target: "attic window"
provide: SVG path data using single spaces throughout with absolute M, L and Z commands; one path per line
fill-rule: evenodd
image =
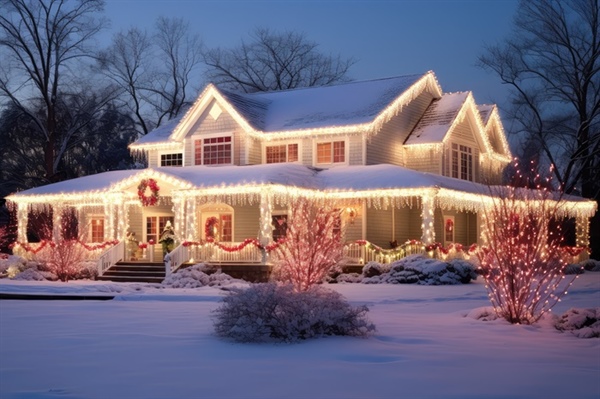
M 223 112 L 221 108 L 218 104 L 214 104 L 210 111 L 209 110 L 209 115 L 215 120 L 217 120 L 222 113 Z

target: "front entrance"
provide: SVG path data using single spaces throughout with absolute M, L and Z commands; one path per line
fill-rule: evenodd
M 233 208 L 224 204 L 217 204 L 215 205 L 208 205 L 200 209 L 201 233 L 202 240 L 213 239 L 219 242 L 233 242 Z
M 161 234 L 165 229 L 165 227 L 169 221 L 172 227 L 174 224 L 174 216 L 168 215 L 152 215 L 145 217 L 145 242 L 148 243 L 152 240 L 155 244 L 154 246 L 149 246 L 148 250 L 154 247 L 154 259 L 159 259 L 159 260 L 163 258 L 163 253 L 162 244 L 159 243 Z

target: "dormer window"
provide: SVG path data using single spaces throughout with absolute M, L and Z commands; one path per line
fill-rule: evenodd
M 265 151 L 265 163 L 269 164 L 274 163 L 297 162 L 299 158 L 298 143 L 289 144 L 277 145 L 266 146 Z
M 181 153 L 167 153 L 165 154 L 161 154 L 160 157 L 160 166 L 183 166 L 183 154 Z
M 335 141 L 333 142 L 323 142 L 317 143 L 316 148 L 316 152 L 317 164 L 322 164 L 345 163 L 346 158 L 345 155 L 345 141 Z
M 198 139 L 194 141 L 195 165 L 232 165 L 232 136 L 220 136 L 218 137 L 213 137 Z
M 454 143 L 452 144 L 451 159 L 451 169 L 452 177 L 461 179 L 466 180 L 473 181 L 473 159 L 472 148 Z

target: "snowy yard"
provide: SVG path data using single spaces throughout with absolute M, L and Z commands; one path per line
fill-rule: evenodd
M 367 304 L 370 308 L 369 317 L 379 330 L 369 339 L 341 337 L 319 339 L 293 344 L 242 344 L 223 341 L 214 337 L 210 313 L 224 294 L 222 289 L 210 287 L 191 289 L 158 289 L 149 285 L 88 282 L 59 283 L 0 280 L 0 293 L 117 294 L 113 301 L 42 301 L 0 300 L 0 399 L 139 398 L 467 398 L 600 398 L 600 339 L 584 339 L 556 331 L 547 321 L 534 326 L 512 326 L 503 321 L 482 322 L 465 316 L 474 309 L 490 306 L 481 279 L 468 285 L 440 286 L 344 284 L 329 286 L 345 295 L 354 305 Z M 569 293 L 553 312 L 560 314 L 572 307 L 585 308 L 600 307 L 600 273 L 586 272 L 577 279 Z

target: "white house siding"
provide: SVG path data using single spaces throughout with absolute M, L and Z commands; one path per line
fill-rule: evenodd
M 438 148 L 440 147 L 432 147 L 426 148 L 419 146 L 407 146 L 405 149 L 405 166 L 410 169 L 436 174 L 440 174 L 441 172 L 442 152 Z
M 421 226 L 422 222 L 421 211 L 419 208 L 411 208 L 406 207 L 394 210 L 394 222 L 395 234 L 394 239 L 400 244 L 412 239 L 420 240 L 422 235 L 422 230 Z
M 205 110 L 198 119 L 198 120 L 190 130 L 186 137 L 185 144 L 185 157 L 186 159 L 185 166 L 190 166 L 195 164 L 194 153 L 194 142 L 200 135 L 213 135 L 218 133 L 229 134 L 233 134 L 233 164 L 240 165 L 244 163 L 244 148 L 247 141 L 241 139 L 240 130 L 239 126 L 231 116 L 227 112 L 223 111 L 216 120 L 210 115 L 210 111 L 214 103 L 214 100 Z
M 260 214 L 260 210 L 258 205 L 254 204 L 255 205 L 238 205 L 234 206 L 233 225 L 233 232 L 234 234 L 233 241 L 240 242 L 247 238 L 258 238 Z
M 350 220 L 349 216 L 347 212 L 343 212 L 344 223 L 345 229 L 345 241 L 354 241 L 358 240 L 363 239 L 362 235 L 363 227 L 363 213 L 361 204 L 357 204 L 351 207 L 356 213 L 354 220 Z
M 390 249 L 390 241 L 392 241 L 392 208 L 384 209 L 367 208 L 366 215 L 367 215 L 366 240 L 385 249 Z
M 247 164 L 251 165 L 260 164 L 262 163 L 262 145 L 260 140 L 249 137 L 243 132 L 240 137 L 243 137 L 242 145 L 246 148 L 243 149 L 247 155 Z
M 160 166 L 158 151 L 156 150 L 149 150 L 148 153 L 148 167 L 153 168 L 151 167 L 156 167 Z
M 433 98 L 430 93 L 424 92 L 409 104 L 403 107 L 399 114 L 395 116 L 381 128 L 381 130 L 367 141 L 366 158 L 366 165 L 372 165 L 386 163 L 394 164 L 404 166 L 402 147 L 405 141 L 431 102 Z
M 312 166 L 313 162 L 313 139 L 309 138 L 304 138 L 306 139 L 302 139 L 302 145 L 301 143 L 302 148 L 301 163 L 304 165 Z
M 129 231 L 134 232 L 138 240 L 139 241 L 143 241 L 144 237 L 145 229 L 145 225 L 142 212 L 142 207 L 136 206 L 128 206 L 129 227 Z
M 436 237 L 436 242 L 444 243 L 445 217 L 451 216 L 454 217 L 454 242 L 466 245 L 470 245 L 478 242 L 477 237 L 477 214 L 470 212 L 459 212 L 452 210 L 445 210 L 437 209 L 435 212 L 435 218 L 434 225 Z
M 474 170 L 473 171 L 474 181 L 481 182 L 481 177 L 479 167 L 480 149 L 479 144 L 475 137 L 474 132 L 469 122 L 468 117 L 465 117 L 464 120 L 457 125 L 445 142 L 444 155 L 444 169 L 442 174 L 446 176 L 451 176 L 450 159 L 451 161 L 451 144 L 454 143 L 472 148 Z
M 348 165 L 364 165 L 363 156 L 363 135 L 350 135 L 348 138 L 348 147 L 349 145 L 348 154 Z

